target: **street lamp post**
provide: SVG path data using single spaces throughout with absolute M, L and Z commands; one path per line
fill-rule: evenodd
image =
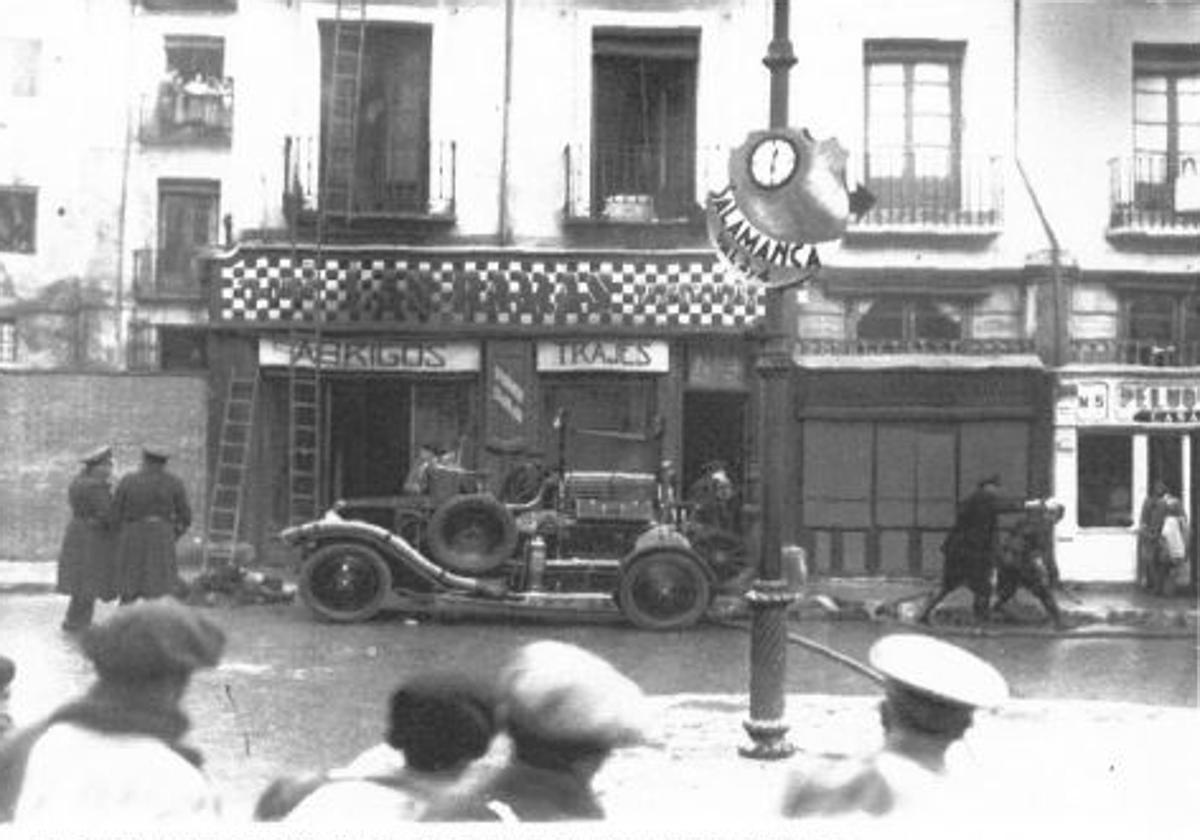
M 753 742 L 739 750 L 743 756 L 760 759 L 779 759 L 791 755 L 795 749 L 786 738 L 788 727 L 784 720 L 787 643 L 786 634 L 787 609 L 793 598 L 783 577 L 781 549 L 782 490 L 787 479 L 787 459 L 778 456 L 782 442 L 777 439 L 789 420 L 790 349 L 783 311 L 787 289 L 769 283 L 765 289 L 764 331 L 755 367 L 760 379 L 759 443 L 761 478 L 761 536 L 758 575 L 747 598 L 752 611 L 750 697 L 750 717 L 743 725 Z M 789 0 L 774 0 L 773 36 L 763 61 L 770 73 L 770 129 L 786 129 L 788 120 L 788 73 L 796 61 L 789 35 Z

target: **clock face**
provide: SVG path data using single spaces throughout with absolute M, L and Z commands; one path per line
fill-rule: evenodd
M 749 161 L 750 176 L 756 184 L 763 189 L 771 189 L 779 187 L 786 183 L 795 172 L 797 164 L 797 154 L 795 146 L 788 139 L 780 137 L 769 137 L 760 141 L 751 151 Z

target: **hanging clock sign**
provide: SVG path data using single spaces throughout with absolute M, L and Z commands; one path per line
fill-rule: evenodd
M 862 188 L 849 195 L 845 181 L 847 153 L 835 139 L 817 141 L 804 129 L 782 128 L 751 132 L 743 143 L 729 154 L 729 185 L 719 192 L 709 194 L 707 204 L 708 232 L 716 251 L 739 272 L 770 283 L 791 282 L 820 263 L 814 245 L 842 237 L 851 213 L 864 213 L 874 199 Z

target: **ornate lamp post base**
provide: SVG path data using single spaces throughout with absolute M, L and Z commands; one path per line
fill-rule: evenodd
M 750 718 L 742 724 L 752 742 L 739 748 L 739 754 L 746 758 L 772 760 L 787 758 L 796 750 L 786 737 L 789 727 L 784 719 L 787 642 L 787 609 L 797 597 L 783 580 L 758 578 L 746 599 L 754 613 L 751 631 L 751 653 Z

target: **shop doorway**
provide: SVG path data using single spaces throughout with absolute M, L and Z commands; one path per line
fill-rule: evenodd
M 744 493 L 746 440 L 746 394 L 739 392 L 719 392 L 689 391 L 684 394 L 682 478 L 681 489 L 685 495 L 693 482 L 700 478 L 705 465 L 712 461 L 721 461 L 726 465 L 730 478 L 740 493 Z
M 410 401 L 411 386 L 403 380 L 392 377 L 355 377 L 330 382 L 330 448 L 331 487 L 334 498 L 397 494 L 401 492 L 410 457 L 409 449 L 411 408 Z

